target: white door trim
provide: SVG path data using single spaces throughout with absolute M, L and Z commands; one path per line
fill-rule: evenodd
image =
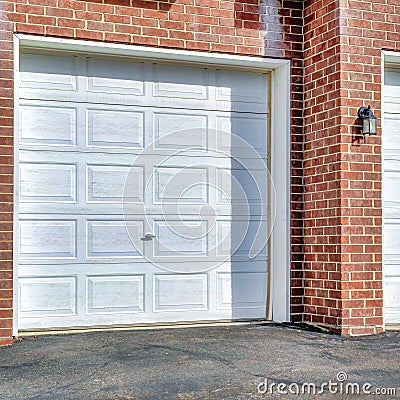
M 273 69 L 271 87 L 271 150 L 270 148 L 272 182 L 275 183 L 275 190 L 276 198 L 272 200 L 273 213 L 275 212 L 275 220 L 270 240 L 270 272 L 271 291 L 270 295 L 271 303 L 268 318 L 276 322 L 290 322 L 290 223 L 291 219 L 290 210 L 290 197 L 291 193 L 290 186 L 290 61 L 277 68 Z
M 19 112 L 19 85 L 15 78 L 19 75 L 19 61 L 20 57 L 19 44 L 19 40 L 14 34 L 14 52 L 13 56 L 14 66 L 14 164 L 13 168 L 14 176 L 14 199 L 13 216 L 13 316 L 12 331 L 13 336 L 18 336 L 18 291 L 18 256 L 19 251 L 18 216 L 19 204 L 18 200 L 19 196 L 19 169 L 18 171 L 19 163 L 19 134 L 18 130 Z
M 276 198 L 273 202 L 276 217 L 270 245 L 271 302 L 268 318 L 276 322 L 285 322 L 290 320 L 290 61 L 270 58 L 254 57 L 206 53 L 182 50 L 178 50 L 77 40 L 26 35 L 14 35 L 14 54 L 15 58 L 14 77 L 18 77 L 20 49 L 27 48 L 49 50 L 66 52 L 70 51 L 123 57 L 160 60 L 196 64 L 203 64 L 239 69 L 264 71 L 272 71 L 271 100 L 271 173 L 273 181 L 277 183 L 275 187 Z M 18 175 L 17 171 L 18 161 L 18 83 L 16 80 L 14 93 L 15 107 L 14 111 L 15 163 L 14 169 L 15 175 L 14 209 L 18 211 Z M 18 234 L 14 228 L 14 308 L 13 335 L 17 336 L 18 332 L 17 312 L 18 308 L 18 262 L 17 258 Z M 17 227 L 18 212 L 14 212 L 14 227 Z

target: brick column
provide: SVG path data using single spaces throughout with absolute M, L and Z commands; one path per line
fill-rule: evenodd
M 342 333 L 347 334 L 367 334 L 378 333 L 383 330 L 382 245 L 382 172 L 381 149 L 382 128 L 381 97 L 382 69 L 381 58 L 382 50 L 400 50 L 400 0 L 386 2 L 372 0 L 368 1 L 341 1 L 340 19 L 341 23 L 341 61 L 342 131 L 346 145 L 343 149 L 342 164 L 342 241 L 343 245 L 342 286 Z M 368 105 L 372 107 L 379 122 L 378 136 L 362 138 L 355 136 L 356 127 L 354 121 L 359 107 Z
M 8 20 L 7 15 L 7 11 L 12 11 L 13 5 L 6 1 L 0 1 L 0 150 L 0 262 L 0 346 L 11 343 L 12 332 L 13 280 L 13 202 L 13 103 L 13 48 L 12 25 Z
M 383 47 L 395 47 L 395 40 L 387 41 L 396 26 L 383 22 L 395 17 L 397 7 L 384 5 L 377 1 L 320 0 L 316 1 L 306 1 L 305 8 L 305 188 L 305 258 L 305 321 L 322 326 L 339 333 L 355 335 L 379 333 L 383 330 L 382 307 L 382 246 L 381 157 L 381 128 L 377 137 L 362 137 L 357 116 L 358 107 L 370 104 L 379 120 L 381 116 L 380 110 L 381 52 Z

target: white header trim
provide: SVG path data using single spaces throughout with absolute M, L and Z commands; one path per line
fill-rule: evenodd
M 253 69 L 272 70 L 280 67 L 289 63 L 289 60 L 223 54 L 171 49 L 161 48 L 155 48 L 133 45 L 117 44 L 101 42 L 94 42 L 79 40 L 59 38 L 45 37 L 20 34 L 16 35 L 19 40 L 20 48 L 29 48 L 80 52 L 139 58 L 148 59 L 160 59 L 168 61 L 182 61 L 191 63 L 234 66 Z
M 400 62 L 400 52 L 388 51 L 382 51 L 383 58 L 382 56 L 383 61 L 383 65 L 390 63 L 395 63 L 399 64 Z

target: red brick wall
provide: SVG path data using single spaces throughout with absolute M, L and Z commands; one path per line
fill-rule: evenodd
M 382 330 L 382 321 L 381 130 L 376 137 L 362 138 L 359 134 L 357 110 L 360 106 L 370 104 L 380 119 L 381 49 L 400 50 L 400 0 L 310 0 L 304 1 L 280 1 L 266 0 L 260 5 L 259 0 L 178 0 L 169 2 L 133 0 L 76 1 L 72 0 L 0 0 L 0 106 L 1 110 L 0 199 L 0 344 L 8 343 L 11 336 L 12 306 L 12 241 L 13 123 L 12 32 L 216 52 L 290 58 L 292 62 L 291 141 L 292 166 L 291 189 L 291 229 L 292 319 L 317 324 L 344 334 L 360 334 L 375 333 Z
M 339 184 L 341 166 L 340 162 L 341 142 L 340 127 L 340 58 L 339 15 L 336 9 L 336 1 L 306 1 L 304 19 L 304 81 L 305 89 L 304 116 L 304 137 L 305 141 L 304 156 L 304 182 L 305 186 L 304 201 L 304 240 L 305 244 L 304 287 L 305 322 L 309 322 L 339 329 L 341 322 L 340 318 L 341 298 L 341 259 L 340 214 L 341 196 Z
M 305 92 L 305 183 L 305 320 L 347 334 L 370 334 L 382 331 L 382 246 L 381 157 L 381 128 L 377 137 L 361 138 L 357 119 L 357 108 L 370 104 L 376 116 L 381 120 L 381 51 L 385 49 L 400 51 L 400 0 L 381 1 L 348 0 L 320 0 L 305 2 L 305 70 L 304 74 Z
M 41 35 L 152 46 L 158 46 L 182 49 L 274 57 L 285 57 L 293 60 L 292 73 L 292 264 L 292 311 L 294 320 L 302 320 L 302 260 L 303 256 L 302 241 L 302 160 L 303 148 L 302 125 L 303 99 L 302 76 L 302 16 L 303 0 L 286 1 L 266 0 L 260 4 L 259 0 L 172 0 L 167 2 L 155 0 L 98 0 L 86 1 L 64 0 L 0 0 L 0 106 L 1 110 L 0 199 L 0 344 L 10 343 L 12 316 L 12 231 L 13 169 L 13 69 L 12 36 L 13 32 Z

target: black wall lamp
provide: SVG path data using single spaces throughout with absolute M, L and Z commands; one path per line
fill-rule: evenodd
M 362 121 L 362 131 L 363 135 L 376 135 L 377 133 L 377 119 L 374 115 L 371 109 L 370 105 L 367 106 L 369 107 L 363 107 L 359 108 L 358 112 L 358 116 Z

